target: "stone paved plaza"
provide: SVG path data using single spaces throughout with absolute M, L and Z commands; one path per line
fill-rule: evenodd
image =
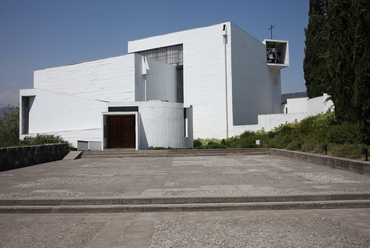
M 231 155 L 226 156 L 95 158 L 52 162 L 14 170 L 0 172 L 0 200 L 18 199 L 68 199 L 155 198 L 198 197 L 279 196 L 354 193 L 370 193 L 370 177 L 272 155 Z M 0 214 L 0 247 L 203 247 L 370 247 L 370 212 L 368 208 L 353 208 L 351 209 L 304 209 L 237 211 L 151 212 L 110 213 Z

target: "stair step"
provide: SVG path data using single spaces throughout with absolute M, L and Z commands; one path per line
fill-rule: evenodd
M 265 210 L 281 210 L 304 209 L 332 209 L 365 208 L 370 208 L 370 200 L 339 200 L 337 201 L 313 201 L 291 202 L 259 202 L 237 203 L 209 203 L 187 204 L 161 204 L 139 205 L 70 205 L 48 206 L 0 206 L 0 213 L 81 213 L 112 213 L 135 212 L 162 212 L 207 211 L 242 211 Z
M 345 201 L 352 200 L 370 200 L 370 192 L 354 192 L 352 193 L 342 193 L 320 194 L 300 194 L 278 195 L 250 196 L 221 196 L 183 197 L 179 196 L 175 197 L 131 197 L 119 198 L 115 197 L 105 198 L 61 198 L 55 199 L 51 198 L 47 199 L 43 198 L 4 199 L 0 199 L 0 206 L 47 206 L 70 205 L 133 205 L 172 204 L 196 204 L 231 203 L 274 202 L 297 202 L 320 201 L 336 201 L 341 200 Z
M 263 148 L 248 148 L 244 149 L 193 149 L 155 150 L 144 150 L 122 149 L 109 149 L 102 151 L 84 151 L 81 158 L 96 158 L 119 157 L 159 157 L 163 156 L 167 157 L 184 156 L 226 156 L 229 154 L 270 154 L 269 149 Z

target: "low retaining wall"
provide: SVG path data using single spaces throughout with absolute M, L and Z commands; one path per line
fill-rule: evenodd
M 324 155 L 313 154 L 301 152 L 285 150 L 277 149 L 270 148 L 270 153 L 276 155 L 288 157 L 292 159 L 304 162 L 312 163 L 318 165 L 328 166 L 332 168 L 344 170 L 353 172 L 359 174 L 370 176 L 370 162 L 366 161 L 357 160 L 342 158 L 335 157 Z
M 67 155 L 69 151 L 68 144 L 45 144 L 47 145 L 30 146 L 14 147 L 4 148 L 0 148 L 0 171 L 14 169 L 28 166 L 43 163 L 62 159 L 63 157 Z

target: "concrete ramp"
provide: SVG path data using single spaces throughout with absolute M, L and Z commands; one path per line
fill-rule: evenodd
M 80 151 L 71 151 L 62 159 L 65 160 L 72 160 L 81 158 L 82 152 Z

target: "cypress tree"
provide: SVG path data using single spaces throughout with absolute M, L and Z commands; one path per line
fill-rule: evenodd
M 327 53 L 326 54 L 327 44 L 327 31 L 326 27 L 327 23 L 327 2 L 323 0 L 310 0 L 309 15 L 309 23 L 307 29 L 305 29 L 306 40 L 305 43 L 305 57 L 303 62 L 304 76 L 306 83 L 307 93 L 310 98 L 322 95 L 325 91 L 325 84 L 327 75 L 325 70 Z
M 370 143 L 370 46 L 370 0 L 310 0 L 309 23 L 305 31 L 306 35 L 306 43 L 304 65 L 304 70 L 308 95 L 311 98 L 320 95 L 324 92 L 330 94 L 335 106 L 335 113 L 336 117 L 339 122 L 348 122 L 361 124 L 362 132 L 364 135 L 364 142 Z
M 328 0 L 328 7 L 327 30 L 328 36 L 327 45 L 327 52 L 328 56 L 326 60 L 326 65 L 328 76 L 325 89 L 328 94 L 330 95 L 334 103 L 336 112 L 336 117 L 340 122 L 344 121 L 355 122 L 356 116 L 355 111 L 353 111 L 353 83 L 355 78 L 353 65 L 353 57 L 352 53 L 353 47 L 353 31 L 351 18 L 353 18 L 351 6 L 351 1 L 341 0 Z
M 367 0 L 353 0 L 352 5 L 353 16 L 352 23 L 354 33 L 353 50 L 353 58 L 355 79 L 354 80 L 354 96 L 353 100 L 357 118 L 361 125 L 364 136 L 364 140 L 366 143 L 370 143 L 370 47 L 369 49 L 370 41 L 370 2 Z

